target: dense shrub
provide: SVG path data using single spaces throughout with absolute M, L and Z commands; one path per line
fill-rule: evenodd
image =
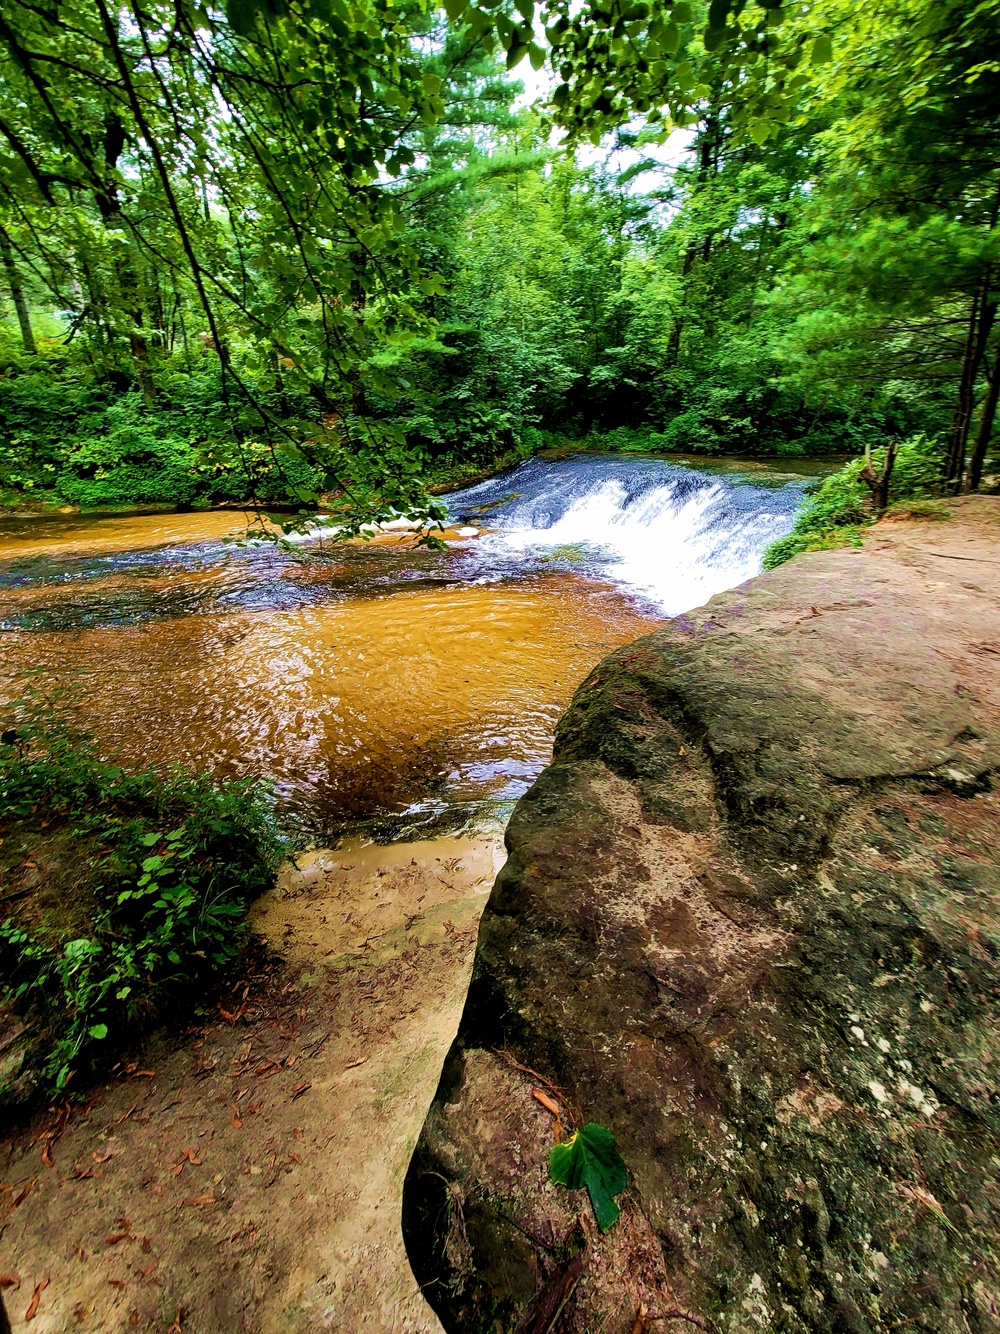
M 0 499 L 11 505 L 31 498 L 95 509 L 140 505 L 196 506 L 255 498 L 265 503 L 295 503 L 299 492 L 322 490 L 326 479 L 314 466 L 285 450 L 280 457 L 260 440 L 260 422 L 247 410 L 224 402 L 217 358 L 169 359 L 160 364 L 155 402 L 147 405 L 138 389 L 90 366 L 78 350 L 56 339 L 41 340 L 38 356 L 30 357 L 18 350 L 0 324 Z M 310 401 L 265 381 L 254 387 L 257 401 L 308 437 L 319 409 Z
M 3 873 L 5 919 L 0 925 L 0 1011 L 15 1012 L 26 1027 L 22 1067 L 0 1073 L 0 1104 L 39 1093 L 60 1095 L 74 1075 L 106 1062 L 122 1042 L 156 1021 L 167 1005 L 189 1006 L 212 974 L 230 962 L 241 948 L 246 905 L 272 883 L 283 848 L 265 792 L 251 781 L 223 783 L 181 772 L 131 774 L 98 759 L 90 743 L 56 722 L 20 717 L 0 735 L 0 869 Z

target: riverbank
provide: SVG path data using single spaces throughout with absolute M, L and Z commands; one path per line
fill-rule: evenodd
M 407 1181 L 404 1215 L 411 1263 L 447 1330 L 549 1327 L 557 1309 L 564 1334 L 629 1333 L 684 1324 L 715 1331 L 993 1328 L 1000 1310 L 1000 1263 L 993 1224 L 1000 1157 L 995 1029 L 1000 941 L 1000 797 L 994 787 L 1000 760 L 1000 500 L 970 496 L 946 502 L 951 519 L 884 521 L 865 533 L 865 547 L 804 555 L 604 659 L 581 688 L 557 732 L 555 760 L 518 806 L 506 834 L 510 855 L 483 918 L 468 1003 Z M 546 1166 L 554 1129 L 550 1104 L 568 1129 L 594 1120 L 614 1132 L 630 1172 L 619 1224 L 599 1235 L 585 1195 L 551 1185 Z
M 12 1326 L 47 1334 L 67 1328 L 245 1334 L 324 1328 L 430 1333 L 440 1328 L 415 1287 L 403 1250 L 398 1213 L 403 1175 L 461 1010 L 480 912 L 503 856 L 497 836 L 378 847 L 346 844 L 336 851 L 307 853 L 281 874 L 277 889 L 259 901 L 251 920 L 258 943 L 222 993 L 207 1022 L 127 1063 L 117 1079 L 92 1089 L 85 1104 L 41 1118 L 0 1145 L 0 1271 Z M 38 1285 L 43 1285 L 30 1327 L 23 1320 Z

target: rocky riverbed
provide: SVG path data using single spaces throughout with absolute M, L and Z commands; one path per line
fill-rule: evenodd
M 1000 805 L 994 782 L 1000 751 L 1000 500 L 972 496 L 951 502 L 951 521 L 882 522 L 861 549 L 808 554 L 605 658 L 580 689 L 558 730 L 554 761 L 519 804 L 507 832 L 509 856 L 483 916 L 469 999 L 407 1179 L 403 1223 L 413 1270 L 448 1331 L 561 1331 L 565 1334 L 693 1328 L 721 1330 L 1000 1330 L 1000 1074 L 997 1069 L 1000 935 Z M 620 1222 L 600 1236 L 584 1193 L 550 1185 L 545 1164 L 558 1124 L 535 1090 L 557 1107 L 565 1127 L 596 1120 L 614 1132 L 630 1172 Z

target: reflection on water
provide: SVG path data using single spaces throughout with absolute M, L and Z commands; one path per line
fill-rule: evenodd
M 763 546 L 790 526 L 803 480 L 705 473 L 659 460 L 584 456 L 559 462 L 534 460 L 505 476 L 448 497 L 453 517 L 485 529 L 482 536 L 431 554 L 396 536 L 370 545 L 330 546 L 318 556 L 224 542 L 246 522 L 238 513 L 59 517 L 0 524 L 0 612 L 3 696 L 16 698 L 26 686 L 66 685 L 82 722 L 95 734 L 102 750 L 138 766 L 175 760 L 228 775 L 263 774 L 273 779 L 282 811 L 319 839 L 356 820 L 391 816 L 410 828 L 448 813 L 453 818 L 520 795 L 548 759 L 554 723 L 588 669 L 609 649 L 655 627 L 664 612 L 677 613 L 756 572 Z

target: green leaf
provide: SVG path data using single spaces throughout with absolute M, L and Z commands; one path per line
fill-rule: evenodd
M 706 51 L 710 52 L 716 50 L 722 43 L 725 33 L 724 29 L 720 28 L 707 27 L 703 35 L 703 41 Z
M 673 56 L 679 51 L 681 40 L 681 32 L 676 22 L 672 21 L 665 26 L 659 40 L 660 50 L 667 55 Z
M 143 846 L 148 847 L 152 847 L 160 840 L 161 836 L 159 833 L 148 833 L 143 835 L 140 841 Z
M 729 0 L 711 0 L 708 18 L 708 25 L 710 29 L 721 29 L 725 27 L 731 5 Z
M 234 31 L 241 36 L 246 36 L 252 31 L 257 12 L 257 6 L 253 0 L 227 0 L 226 7 L 227 18 Z
M 767 120 L 757 119 L 751 123 L 749 130 L 751 137 L 758 146 L 762 145 L 769 137 L 771 132 L 771 125 Z
M 102 1040 L 106 1038 L 108 1034 L 108 1026 L 102 1023 L 91 1026 L 89 1030 L 89 1036 L 97 1040 Z
M 567 1141 L 554 1146 L 550 1153 L 549 1166 L 551 1180 L 570 1189 L 587 1188 L 599 1230 L 604 1233 L 617 1221 L 620 1211 L 613 1198 L 627 1187 L 627 1171 L 611 1131 L 596 1123 L 588 1123 Z
M 539 70 L 544 66 L 546 57 L 544 49 L 535 43 L 531 43 L 528 48 L 529 59 L 532 66 L 535 70 Z
M 832 59 L 832 40 L 828 34 L 820 34 L 813 42 L 811 54 L 811 64 L 816 65 L 827 63 Z
M 673 20 L 679 24 L 689 23 L 693 21 L 694 15 L 692 5 L 685 0 L 679 0 L 681 1 L 673 6 L 671 12 Z

